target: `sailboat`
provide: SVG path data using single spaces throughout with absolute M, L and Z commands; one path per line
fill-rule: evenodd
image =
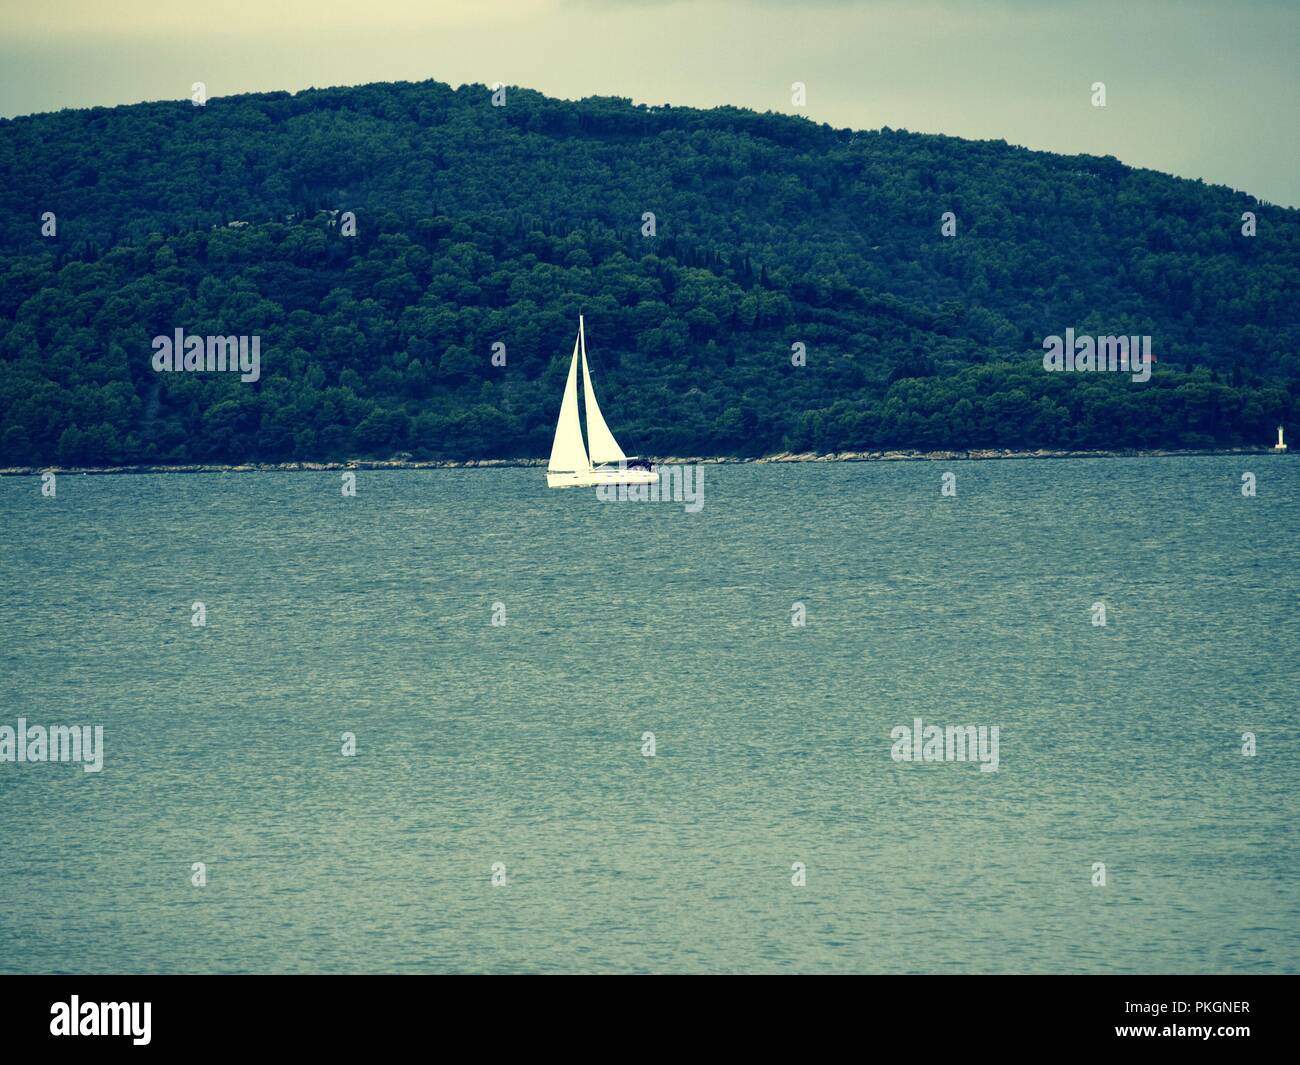
M 587 361 L 584 322 L 580 314 L 579 330 L 568 375 L 547 470 L 547 487 L 587 487 L 599 485 L 654 484 L 660 479 L 658 473 L 624 453 L 606 424 L 597 402 Z M 579 356 L 581 358 L 588 442 L 584 443 L 579 416 L 577 382 Z

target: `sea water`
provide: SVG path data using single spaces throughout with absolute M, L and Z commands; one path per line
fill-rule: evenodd
M 593 491 L 547 491 L 540 469 L 358 471 L 355 496 L 343 495 L 339 472 L 59 477 L 53 499 L 35 478 L 1 478 L 0 724 L 103 728 L 100 772 L 66 761 L 0 761 L 0 970 L 11 972 L 592 971 L 1294 972 L 1300 970 L 1300 619 L 1300 464 L 1288 456 L 708 466 L 703 507 L 599 501 Z M 997 763 L 895 757 L 895 731 L 915 724 L 998 729 Z

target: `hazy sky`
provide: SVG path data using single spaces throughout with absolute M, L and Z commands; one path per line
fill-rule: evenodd
M 188 96 L 192 81 L 204 81 L 210 98 L 240 92 L 402 80 L 516 84 L 570 99 L 595 94 L 696 106 L 726 104 L 791 112 L 790 83 L 807 83 L 807 117 L 853 128 L 892 127 L 1006 141 L 1041 149 L 1115 155 L 1125 162 L 1233 186 L 1279 204 L 1300 205 L 1300 0 L 916 0 L 306 0 L 0 0 L 0 115 Z M 1106 82 L 1107 107 L 1092 107 L 1090 85 Z

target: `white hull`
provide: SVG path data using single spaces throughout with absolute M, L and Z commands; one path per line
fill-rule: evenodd
M 658 472 L 636 469 L 621 470 L 615 469 L 599 468 L 591 470 L 568 473 L 547 471 L 547 483 L 549 488 L 580 487 L 589 487 L 605 485 L 638 484 L 656 484 L 660 481 Z

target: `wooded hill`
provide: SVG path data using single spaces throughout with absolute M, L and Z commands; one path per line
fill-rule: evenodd
M 751 454 L 811 449 L 1265 445 L 1300 413 L 1300 212 L 1265 204 L 1244 193 L 1087 157 L 898 131 L 851 132 L 776 113 L 638 106 L 610 97 L 565 102 L 513 87 L 498 108 L 488 87 L 419 82 L 99 108 L 0 120 L 0 465 L 417 457 L 521 457 L 547 454 L 580 308 L 604 414 L 625 446 L 644 455 Z M 1044 372 L 1042 339 L 1072 326 L 1079 334 L 1150 334 L 1159 361 L 1153 378 Z M 260 335 L 261 378 L 153 371 L 151 339 L 179 328 L 192 335 Z M 1256 215 L 1256 236 L 1242 235 L 1243 211 Z M 956 216 L 956 236 L 941 235 L 943 213 Z M 42 236 L 44 213 L 53 212 L 58 235 Z M 790 364 L 795 343 L 806 346 L 806 366 Z M 356 236 L 343 235 L 343 211 L 355 215 Z M 505 344 L 506 366 L 491 364 L 495 343 Z

